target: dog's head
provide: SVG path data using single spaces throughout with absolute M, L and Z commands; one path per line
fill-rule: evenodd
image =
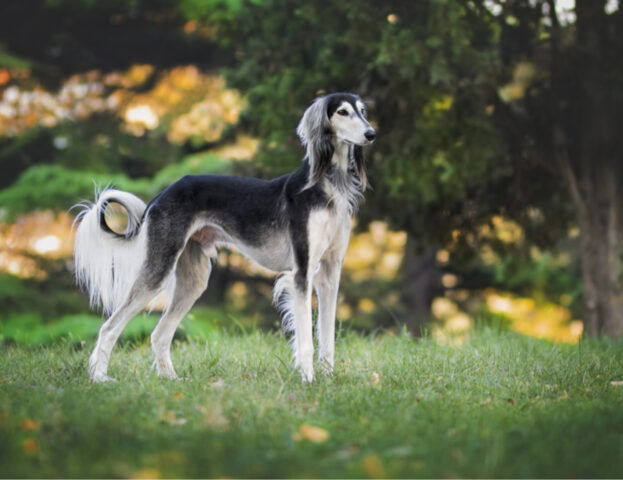
M 331 166 L 331 161 L 337 143 L 342 142 L 353 146 L 353 154 L 356 170 L 364 190 L 367 185 L 362 147 L 371 144 L 377 136 L 367 119 L 367 113 L 365 105 L 360 97 L 351 93 L 335 93 L 317 99 L 305 112 L 297 128 L 297 132 L 302 143 L 306 147 L 311 169 L 308 187 L 318 182 Z

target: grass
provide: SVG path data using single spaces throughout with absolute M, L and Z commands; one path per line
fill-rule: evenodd
M 557 345 L 512 334 L 484 330 L 460 346 L 441 345 L 430 339 L 415 342 L 404 336 L 364 337 L 350 333 L 339 340 L 335 375 L 304 386 L 290 367 L 290 353 L 281 335 L 253 332 L 239 335 L 221 332 L 211 334 L 207 342 L 175 342 L 173 357 L 179 373 L 190 379 L 182 382 L 159 380 L 150 369 L 152 357 L 147 344 L 125 344 L 113 352 L 110 373 L 120 381 L 96 386 L 87 380 L 85 367 L 90 348 L 66 342 L 43 348 L 5 347 L 0 359 L 0 475 L 4 477 L 558 477 L 623 477 L 623 388 L 610 382 L 623 379 L 623 343 L 611 341 L 584 341 L 580 346 Z

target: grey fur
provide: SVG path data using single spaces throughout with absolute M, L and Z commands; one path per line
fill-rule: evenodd
M 331 165 L 331 160 L 334 150 L 332 128 L 327 113 L 327 97 L 322 97 L 315 100 L 313 104 L 306 110 L 297 128 L 297 133 L 302 143 L 306 148 L 307 157 L 310 164 L 310 174 L 308 182 L 304 189 L 309 188 L 317 183 L 328 170 Z

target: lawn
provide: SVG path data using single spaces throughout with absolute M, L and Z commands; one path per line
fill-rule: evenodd
M 338 340 L 335 376 L 319 379 L 312 385 L 302 385 L 290 366 L 290 351 L 280 334 L 252 332 L 236 334 L 216 331 L 206 341 L 175 342 L 173 356 L 178 372 L 188 380 L 179 382 L 158 379 L 151 369 L 152 354 L 146 342 L 125 343 L 114 351 L 109 372 L 119 380 L 111 384 L 90 384 L 85 367 L 92 343 L 61 342 L 45 347 L 4 346 L 0 360 L 0 473 L 5 477 L 623 477 L 623 387 L 615 383 L 623 378 L 623 343 L 610 341 L 584 341 L 579 345 L 557 345 L 507 332 L 482 331 L 456 346 L 386 334 L 367 338 L 350 332 Z

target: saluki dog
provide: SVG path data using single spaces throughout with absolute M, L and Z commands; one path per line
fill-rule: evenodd
M 97 195 L 94 203 L 83 204 L 77 220 L 74 254 L 76 280 L 89 293 L 92 306 L 100 304 L 109 317 L 101 326 L 96 344 L 89 360 L 90 378 L 96 382 L 112 380 L 107 374 L 109 359 L 115 343 L 127 323 L 161 292 L 166 291 L 171 301 L 151 334 L 157 375 L 178 379 L 171 360 L 170 349 L 175 331 L 190 308 L 206 288 L 211 270 L 211 261 L 220 247 L 233 248 L 264 267 L 281 274 L 275 283 L 274 300 L 282 313 L 284 330 L 293 333 L 292 344 L 295 362 L 304 382 L 313 382 L 312 288 L 316 291 L 318 303 L 317 335 L 319 350 L 319 364 L 326 373 L 333 372 L 336 304 L 342 263 L 349 240 L 351 220 L 367 184 L 362 147 L 375 141 L 376 133 L 368 121 L 365 105 L 359 96 L 349 93 L 334 93 L 315 100 L 305 112 L 297 128 L 297 133 L 306 151 L 302 167 L 292 173 L 268 181 L 245 177 L 218 175 L 199 175 L 185 176 L 161 192 L 147 205 L 133 194 L 109 188 Z M 123 234 L 113 231 L 106 222 L 105 209 L 110 202 L 119 204 L 127 210 L 128 224 Z

